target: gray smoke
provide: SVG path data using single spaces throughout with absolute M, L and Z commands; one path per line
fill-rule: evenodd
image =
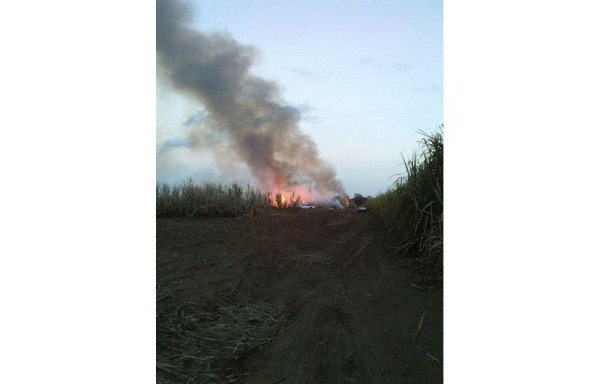
M 189 5 L 178 0 L 157 0 L 157 64 L 166 71 L 173 88 L 192 96 L 204 105 L 213 123 L 209 128 L 223 137 L 234 151 L 239 159 L 247 164 L 254 177 L 267 189 L 290 190 L 292 186 L 307 185 L 308 189 L 322 196 L 337 194 L 346 194 L 332 167 L 320 158 L 314 141 L 299 130 L 300 115 L 297 110 L 282 103 L 277 85 L 273 83 L 250 74 L 249 70 L 258 56 L 252 47 L 240 44 L 231 37 L 223 34 L 205 34 L 191 28 L 193 13 Z

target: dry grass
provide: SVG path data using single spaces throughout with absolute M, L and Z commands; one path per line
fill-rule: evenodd
M 270 342 L 285 322 L 285 317 L 272 305 L 262 302 L 251 301 L 248 297 L 238 293 L 225 299 L 209 298 L 200 303 L 188 302 L 184 304 L 175 304 L 172 296 L 160 290 L 157 294 L 157 318 L 156 322 L 157 332 L 157 383 L 233 383 L 242 381 L 247 373 L 233 371 L 232 366 L 236 360 L 249 351 Z

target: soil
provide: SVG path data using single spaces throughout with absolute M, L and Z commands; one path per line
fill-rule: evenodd
M 272 304 L 286 315 L 285 323 L 268 343 L 250 350 L 236 360 L 227 363 L 230 370 L 239 374 L 243 382 L 254 383 L 442 383 L 443 376 L 443 290 L 419 290 L 410 284 L 418 278 L 417 272 L 407 267 L 407 262 L 394 253 L 386 238 L 385 230 L 372 213 L 359 213 L 353 210 L 316 210 L 280 213 L 263 217 L 171 219 L 157 219 L 157 287 L 169 287 L 175 299 L 183 302 L 240 291 L 254 300 Z M 163 303 L 157 300 L 157 311 Z

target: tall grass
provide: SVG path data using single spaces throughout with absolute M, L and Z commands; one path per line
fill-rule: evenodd
M 389 233 L 395 240 L 397 252 L 410 258 L 423 274 L 422 284 L 434 284 L 442 282 L 443 269 L 443 125 L 438 131 L 431 134 L 420 132 L 423 137 L 419 144 L 419 153 L 415 152 L 409 159 L 403 158 L 405 174 L 397 179 L 386 192 L 369 201 L 369 209 L 383 218 L 388 228 Z
M 243 187 L 239 184 L 224 185 L 216 183 L 205 183 L 201 185 L 195 185 L 191 178 L 181 184 L 173 186 L 165 183 L 157 183 L 156 190 L 156 211 L 157 217 L 193 217 L 206 216 L 219 217 L 254 216 L 262 214 L 272 209 L 268 195 L 249 186 Z

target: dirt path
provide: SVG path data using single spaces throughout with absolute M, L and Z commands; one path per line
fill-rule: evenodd
M 271 342 L 250 351 L 231 364 L 233 371 L 244 374 L 245 382 L 254 383 L 398 383 L 441 383 L 443 370 L 442 341 L 442 291 L 421 291 L 410 286 L 415 273 L 404 267 L 402 261 L 391 252 L 385 240 L 385 233 L 371 214 L 359 214 L 353 211 L 318 211 L 288 213 L 261 218 L 213 219 L 157 219 L 157 284 L 170 287 L 179 300 L 194 300 L 228 291 L 243 292 L 256 299 L 273 304 L 287 315 L 287 321 Z M 422 318 L 421 330 L 414 340 Z

